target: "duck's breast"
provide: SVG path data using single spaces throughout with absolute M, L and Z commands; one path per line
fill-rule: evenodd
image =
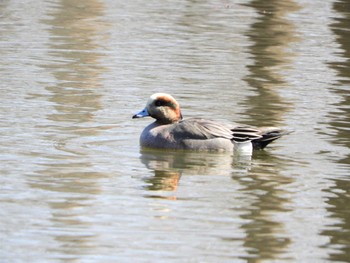
M 142 147 L 161 148 L 177 149 L 181 148 L 174 140 L 173 136 L 171 133 L 171 129 L 168 127 L 173 125 L 172 124 L 166 125 L 160 125 L 155 122 L 149 125 L 145 128 L 141 134 L 140 139 L 140 143 Z

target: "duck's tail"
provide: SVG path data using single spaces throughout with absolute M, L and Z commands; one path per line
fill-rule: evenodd
M 252 140 L 253 149 L 255 150 L 264 149 L 268 144 L 281 137 L 294 131 L 289 131 L 276 127 L 261 127 L 263 128 L 259 128 L 259 132 L 258 134 L 262 137 L 255 139 Z

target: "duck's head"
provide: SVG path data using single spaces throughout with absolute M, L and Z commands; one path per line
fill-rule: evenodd
M 172 123 L 177 122 L 182 119 L 182 117 L 179 104 L 171 95 L 163 93 L 156 93 L 151 95 L 147 102 L 146 107 L 141 111 L 133 116 L 133 118 L 141 118 L 149 116 L 155 118 L 159 123 L 164 124 L 168 124 Z

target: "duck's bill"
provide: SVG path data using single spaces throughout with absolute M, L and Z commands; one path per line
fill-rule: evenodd
M 133 118 L 141 118 L 145 117 L 150 116 L 147 110 L 148 109 L 144 109 L 138 113 L 132 116 L 134 117 L 131 118 L 135 119 Z

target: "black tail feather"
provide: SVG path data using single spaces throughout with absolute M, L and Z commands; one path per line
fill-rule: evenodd
M 293 131 L 288 131 L 278 128 L 270 127 L 266 127 L 268 128 L 261 128 L 261 133 L 259 134 L 263 137 L 253 140 L 252 139 L 253 149 L 257 150 L 262 149 L 263 149 L 269 144 L 275 140 L 283 136 L 292 132 Z

